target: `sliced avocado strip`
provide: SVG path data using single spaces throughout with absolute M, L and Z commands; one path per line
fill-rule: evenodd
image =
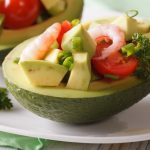
M 85 29 L 84 27 L 83 29 L 83 45 L 84 51 L 87 51 L 89 55 L 89 58 L 91 58 L 95 53 L 96 48 L 96 44 L 92 39 L 88 33 Z
M 86 52 L 88 52 L 90 58 L 94 55 L 96 47 L 96 44 L 91 38 L 87 32 L 84 28 L 85 27 L 81 24 L 80 24 L 76 26 L 69 31 L 65 34 L 62 40 L 62 45 L 61 45 L 63 50 L 69 51 L 72 52 L 79 52 L 79 51 L 79 50 L 74 48 L 73 43 L 72 43 L 74 38 L 79 38 L 80 36 L 82 44 L 82 49 L 80 51 Z
M 132 39 L 132 37 L 134 33 L 145 33 L 149 31 L 150 29 L 150 23 L 149 21 L 145 21 L 141 22 L 138 21 L 132 17 L 130 17 L 126 15 L 123 15 L 115 19 L 112 23 L 113 24 L 119 26 L 125 33 L 126 39 L 127 41 Z
M 38 86 L 58 86 L 64 77 L 68 70 L 63 66 L 46 61 L 40 60 L 32 60 L 30 61 L 25 61 L 19 62 L 19 64 L 23 70 L 26 76 L 30 82 L 32 84 Z
M 74 60 L 74 64 L 71 72 L 70 75 L 67 85 L 67 88 L 79 90 L 88 90 L 89 84 L 91 80 L 91 71 L 90 60 L 87 52 L 83 52 L 85 53 L 74 53 L 73 56 Z
M 45 58 L 45 60 L 46 60 L 52 63 L 57 64 L 59 63 L 58 58 L 58 54 L 62 51 L 59 49 L 52 49 L 47 55 Z
M 74 51 L 72 44 L 72 41 L 73 37 L 81 37 L 82 35 L 82 25 L 80 24 L 76 26 L 67 32 L 64 36 L 62 40 L 62 44 L 61 45 L 62 49 L 68 51 L 72 51 L 70 52 Z
M 71 21 L 72 20 L 81 16 L 81 14 L 83 7 L 83 0 L 66 0 L 67 6 L 65 10 L 63 12 L 56 16 L 52 17 L 49 19 L 39 24 L 33 25 L 33 26 L 22 29 L 14 30 L 9 30 L 3 29 L 0 35 L 0 45 L 8 46 L 9 49 L 9 45 L 13 45 L 15 46 L 22 42 L 23 41 L 31 37 L 33 37 L 40 34 L 41 33 L 52 24 L 58 21 L 59 22 L 66 20 L 66 19 Z M 77 9 L 74 9 L 75 8 Z

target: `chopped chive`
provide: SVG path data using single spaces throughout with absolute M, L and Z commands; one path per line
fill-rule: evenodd
M 18 57 L 16 57 L 13 62 L 16 64 L 18 64 L 20 60 L 20 58 Z
M 66 58 L 72 56 L 71 52 L 65 51 L 63 51 L 58 54 L 58 58 L 59 64 L 61 64 L 62 65 Z
M 135 45 L 132 43 L 130 43 L 126 45 L 121 48 L 123 54 L 126 54 L 127 58 L 128 57 L 134 54 L 135 52 Z
M 74 19 L 74 21 L 73 19 L 71 23 L 73 27 L 78 25 L 80 22 L 80 20 L 78 19 Z
M 105 74 L 104 77 L 107 78 L 114 80 L 118 80 L 120 78 L 118 76 L 110 74 Z
M 73 50 L 78 51 L 82 51 L 83 50 L 82 43 L 82 38 L 80 37 L 73 37 L 72 40 L 72 46 Z
M 68 57 L 64 60 L 63 65 L 64 66 L 70 70 L 71 71 L 73 67 L 73 63 L 74 61 L 72 56 L 71 56 L 69 57 Z

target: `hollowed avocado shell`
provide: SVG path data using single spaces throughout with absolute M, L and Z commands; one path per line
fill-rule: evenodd
M 31 40 L 28 40 L 18 46 L 12 51 L 10 53 L 5 59 L 3 63 L 3 70 L 4 76 L 7 86 L 9 90 L 14 96 L 18 101 L 20 103 L 27 109 L 32 112 L 42 117 L 52 120 L 60 122 L 80 124 L 86 123 L 90 123 L 100 121 L 106 119 L 111 116 L 121 111 L 126 109 L 139 101 L 144 97 L 150 92 L 150 80 L 142 81 L 136 78 L 136 77 L 129 80 L 128 79 L 124 80 L 119 80 L 120 84 L 111 84 L 109 89 L 104 87 L 100 90 L 96 90 L 90 86 L 90 91 L 83 91 L 67 89 L 63 87 L 37 87 L 32 85 L 28 82 L 19 65 L 14 63 L 13 60 L 18 57 L 23 49 Z

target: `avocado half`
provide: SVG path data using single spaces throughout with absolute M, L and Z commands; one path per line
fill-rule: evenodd
M 83 0 L 66 0 L 67 4 L 66 10 L 64 11 L 60 14 L 56 16 L 52 17 L 49 19 L 39 24 L 34 25 L 23 29 L 13 30 L 7 30 L 3 29 L 0 33 L 0 64 L 1 64 L 4 58 L 13 47 L 14 47 L 25 40 L 37 35 L 38 35 L 41 33 L 48 27 L 52 24 L 58 21 L 59 22 L 60 22 L 67 19 L 67 20 L 71 20 L 70 21 L 76 18 L 80 18 L 81 16 L 82 11 L 83 7 Z
M 58 87 L 45 87 L 33 86 L 27 79 L 20 66 L 13 61 L 18 57 L 19 57 L 22 51 L 27 44 L 33 40 L 29 39 L 16 47 L 11 51 L 5 59 L 3 63 L 3 72 L 6 83 L 9 90 L 14 96 L 25 108 L 34 113 L 42 117 L 52 120 L 60 122 L 79 124 L 97 122 L 106 119 L 111 116 L 131 106 L 139 101 L 144 97 L 150 92 L 150 80 L 144 81 L 140 80 L 133 76 L 126 78 L 122 80 L 111 82 L 113 83 L 108 83 L 100 81 L 95 81 L 91 82 L 88 91 L 74 90 L 65 88 L 65 86 L 61 85 Z M 106 21 L 102 20 L 103 23 L 110 22 L 107 19 Z

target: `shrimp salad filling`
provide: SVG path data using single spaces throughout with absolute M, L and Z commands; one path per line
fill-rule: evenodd
M 71 22 L 67 21 L 60 23 L 56 23 L 51 26 L 43 33 L 37 37 L 32 40 L 24 49 L 21 54 L 19 59 L 14 60 L 14 62 L 19 64 L 28 78 L 31 83 L 37 86 L 55 86 L 55 87 L 63 85 L 67 88 L 79 90 L 89 90 L 89 86 L 91 82 L 95 81 L 100 82 L 115 82 L 119 80 L 123 80 L 128 77 L 133 76 L 142 80 L 150 80 L 150 39 L 149 41 L 150 33 L 150 22 L 146 21 L 139 21 L 134 18 L 130 16 L 123 14 L 123 15 L 105 23 L 101 23 L 97 21 L 91 23 L 83 24 L 77 19 Z

